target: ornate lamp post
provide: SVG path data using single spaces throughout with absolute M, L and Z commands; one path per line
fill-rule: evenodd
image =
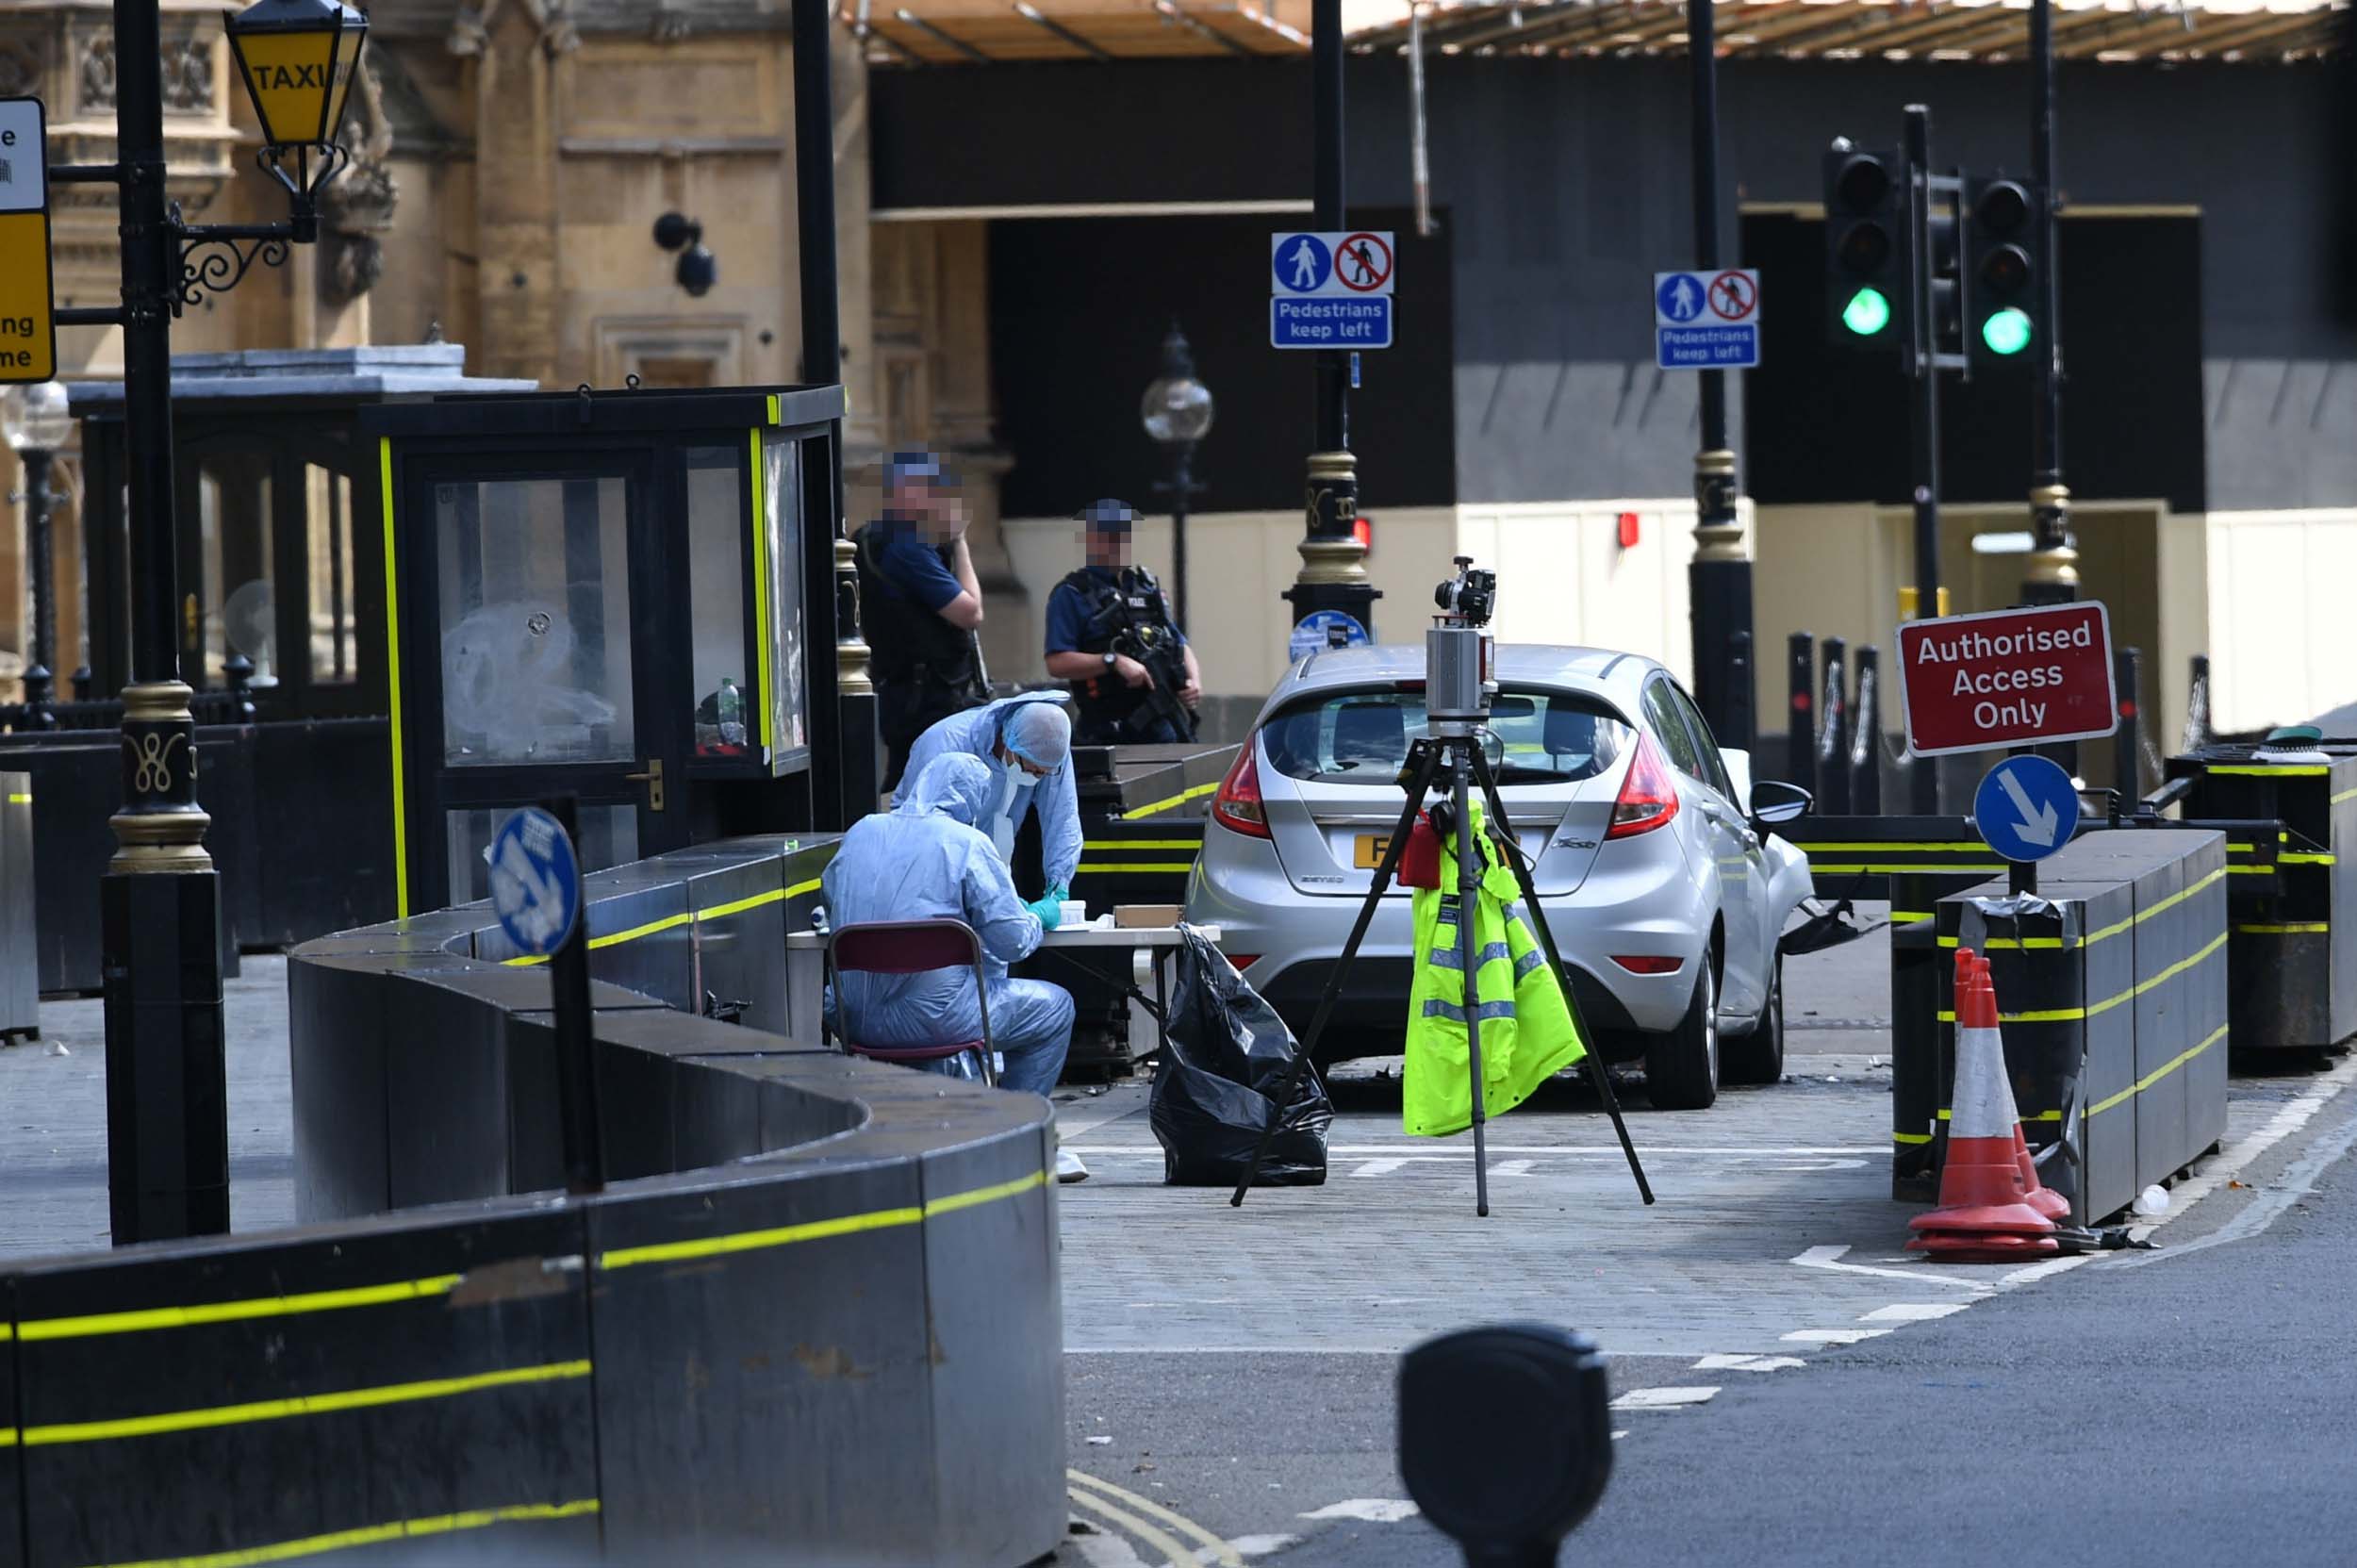
M 1186 525 L 1191 496 L 1198 489 L 1190 471 L 1195 447 L 1211 426 L 1215 404 L 1210 389 L 1196 377 L 1189 345 L 1176 321 L 1163 342 L 1161 372 L 1148 386 L 1142 400 L 1141 418 L 1147 436 L 1164 447 L 1172 462 L 1171 477 L 1163 484 L 1173 499 L 1173 617 L 1181 632 L 1186 630 L 1188 581 Z
M 229 1230 L 219 886 L 202 840 L 209 819 L 198 804 L 194 723 L 177 663 L 170 322 L 186 305 L 236 286 L 255 260 L 282 264 L 291 244 L 319 238 L 318 192 L 349 160 L 338 140 L 367 30 L 367 17 L 338 0 L 260 0 L 224 24 L 266 140 L 259 161 L 289 195 L 290 220 L 273 224 L 189 225 L 165 192 L 159 0 L 115 0 L 117 162 L 52 169 L 56 183 L 112 183 L 121 190 L 122 304 L 58 311 L 59 324 L 120 326 L 123 339 L 133 678 L 123 693 L 124 805 L 111 820 L 119 847 L 102 881 L 111 1229 L 117 1244 Z
M 22 679 L 32 729 L 49 729 L 56 721 L 48 707 L 53 698 L 54 603 L 50 515 L 58 503 L 49 485 L 53 457 L 72 438 L 73 427 L 65 387 L 53 381 L 10 388 L 0 399 L 0 437 L 18 454 L 25 474 L 23 498 L 27 509 L 32 625 L 28 663 Z

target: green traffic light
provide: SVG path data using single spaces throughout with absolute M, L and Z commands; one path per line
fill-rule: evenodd
M 1994 312 L 1983 322 L 1982 333 L 1984 342 L 1990 352 L 1999 355 L 2012 355 L 2019 353 L 2030 344 L 2033 335 L 2033 325 L 2027 314 L 2018 307 L 2007 306 Z
M 1842 323 L 1852 332 L 1862 337 L 1871 337 L 1883 331 L 1891 321 L 1891 309 L 1887 298 L 1875 288 L 1861 288 L 1853 295 L 1841 313 Z

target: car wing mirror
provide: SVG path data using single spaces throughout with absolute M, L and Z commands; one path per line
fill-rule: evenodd
M 1814 808 L 1814 795 L 1803 786 L 1784 781 L 1764 780 L 1755 783 L 1749 794 L 1749 812 L 1755 827 L 1764 834 L 1774 828 L 1788 825 L 1809 814 Z

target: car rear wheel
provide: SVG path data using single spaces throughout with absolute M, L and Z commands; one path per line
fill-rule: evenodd
M 1785 1054 L 1785 1018 L 1782 984 L 1782 957 L 1778 956 L 1772 969 L 1769 1001 L 1754 1032 L 1726 1040 L 1722 1047 L 1722 1079 L 1728 1084 L 1759 1085 L 1777 1083 L 1783 1076 Z
M 1716 1008 L 1716 978 L 1708 952 L 1704 953 L 1688 1014 L 1672 1032 L 1648 1037 L 1645 1053 L 1645 1070 L 1649 1098 L 1658 1110 L 1706 1110 L 1716 1099 L 1720 1068 L 1720 1045 Z

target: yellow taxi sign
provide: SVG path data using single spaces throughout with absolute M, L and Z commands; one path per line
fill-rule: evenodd
M 55 317 L 45 159 L 45 116 L 40 99 L 25 98 L 0 99 L 0 383 L 49 381 L 56 376 Z

